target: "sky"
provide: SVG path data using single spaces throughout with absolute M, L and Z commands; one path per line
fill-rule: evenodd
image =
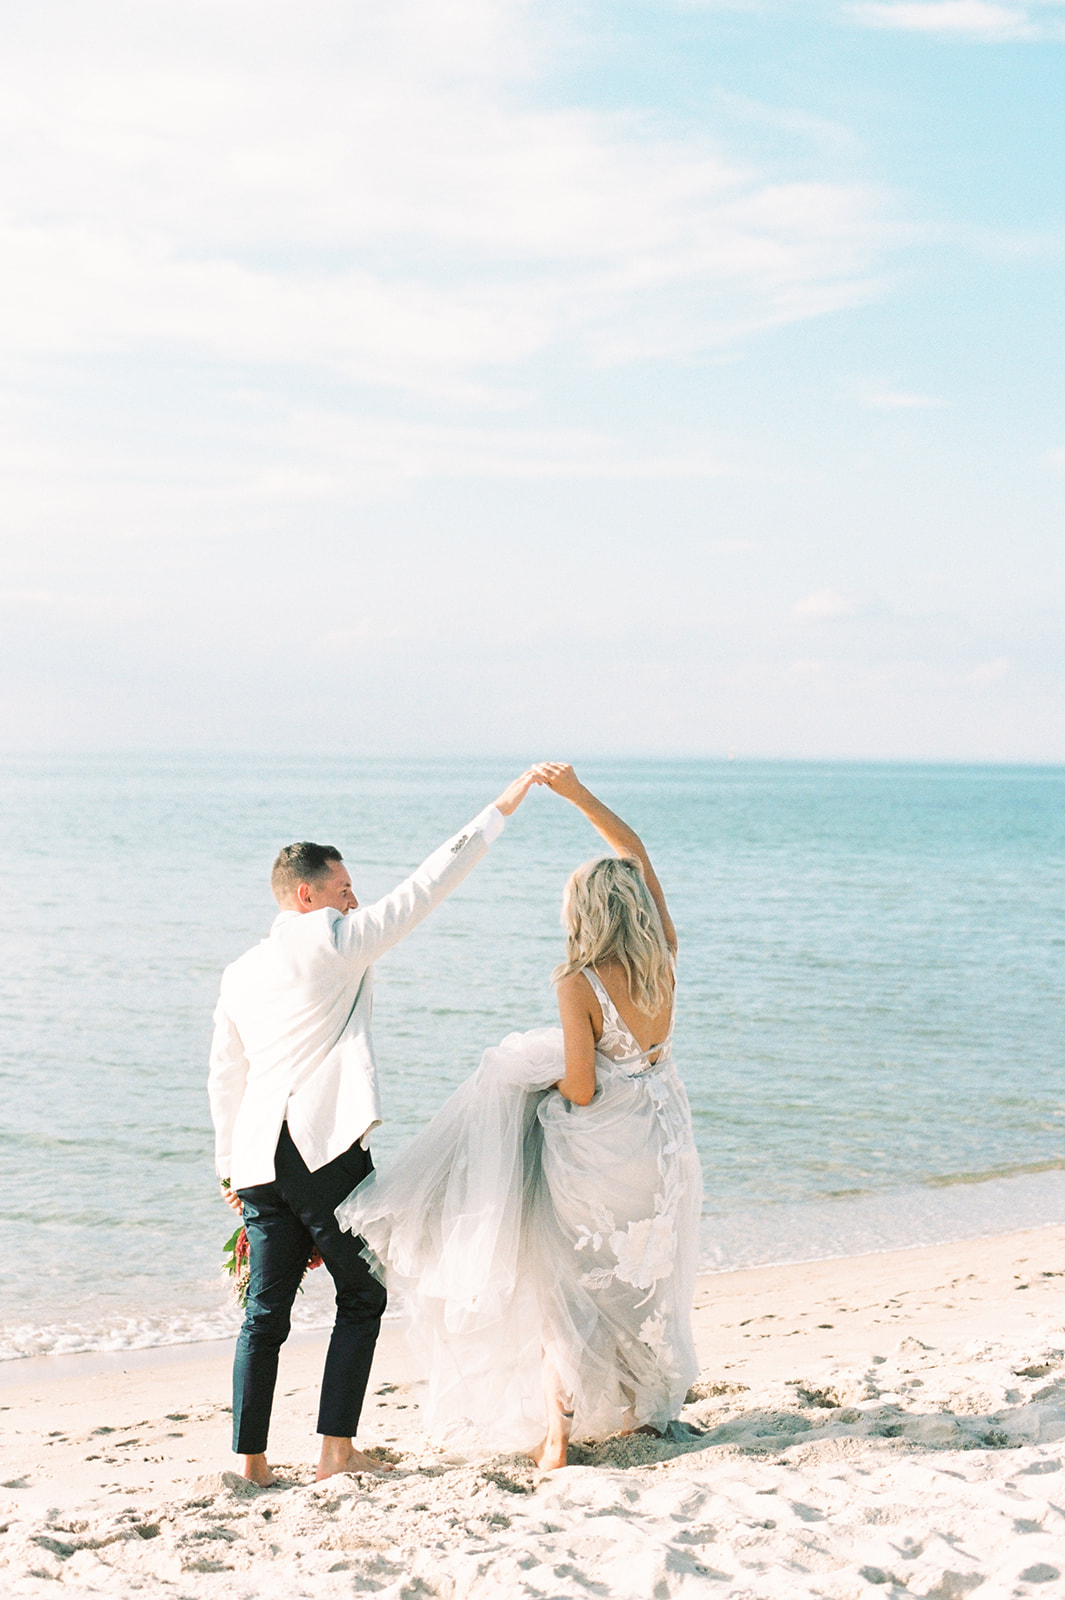
M 1065 403 L 1062 370 L 1065 294 L 1065 0 L 303 0 L 38 0 L 8 16 L 0 72 L 0 421 L 0 750 L 198 749 L 575 759 L 583 755 L 1065 761 Z

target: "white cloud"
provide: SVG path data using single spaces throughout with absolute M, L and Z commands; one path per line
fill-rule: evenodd
M 268 499 L 328 497 L 343 499 L 401 480 L 477 477 L 484 479 L 653 479 L 716 478 L 728 474 L 728 465 L 703 448 L 668 454 L 634 453 L 626 441 L 588 429 L 505 428 L 419 422 L 303 411 L 289 418 L 278 447 L 291 450 L 293 465 L 274 464 L 247 489 Z M 308 470 L 307 463 L 322 462 L 321 471 Z
M 979 685 L 988 685 L 999 682 L 1009 673 L 1012 663 L 1009 658 L 1000 656 L 981 663 L 964 675 L 961 681 L 964 684 Z
M 858 608 L 855 601 L 833 589 L 828 589 L 808 595 L 793 606 L 793 614 L 797 617 L 809 620 L 830 620 L 857 615 Z
M 771 183 L 686 132 L 676 136 L 647 117 L 533 104 L 527 88 L 537 65 L 520 0 L 478 0 L 436 9 L 422 0 L 365 0 L 356 10 L 338 0 L 316 0 L 304 7 L 162 3 L 141 9 L 124 0 L 99 0 L 90 17 L 74 0 L 45 0 L 14 27 L 0 64 L 0 131 L 11 157 L 0 180 L 0 349 L 41 354 L 190 349 L 233 362 L 319 364 L 372 384 L 472 398 L 475 373 L 497 374 L 555 347 L 597 364 L 701 349 L 856 303 L 877 292 L 876 260 L 893 236 L 878 214 L 879 200 L 860 186 Z
M 47 420 L 17 415 L 0 394 L 0 407 L 9 412 L 0 442 L 0 479 L 4 486 L 4 517 L 7 528 L 20 528 L 28 541 L 75 527 L 82 538 L 188 539 L 223 536 L 278 518 L 301 520 L 306 509 L 347 515 L 352 507 L 390 500 L 420 484 L 460 480 L 513 481 L 677 482 L 719 479 L 739 471 L 735 444 L 719 448 L 698 428 L 640 447 L 622 431 L 594 427 L 534 425 L 518 410 L 470 421 L 462 411 L 451 421 L 385 414 L 369 405 L 361 411 L 287 403 L 279 397 L 241 390 L 225 397 L 196 430 L 180 429 L 174 437 L 151 425 L 143 437 L 130 433 L 129 418 L 87 437 L 71 440 Z M 27 585 L 19 594 L 42 605 L 49 596 Z M 721 541 L 721 549 L 743 551 L 752 548 L 747 541 Z M 8 600 L 15 586 L 9 575 Z
M 895 0 L 895 3 L 869 3 L 851 7 L 852 15 L 872 27 L 993 39 L 1027 38 L 1037 36 L 1026 11 L 1018 6 L 997 4 L 987 0 Z
M 864 402 L 865 406 L 871 409 L 896 410 L 918 410 L 943 409 L 948 407 L 949 402 L 939 397 L 923 395 L 905 391 L 886 390 L 872 393 L 866 396 Z
M 141 607 L 134 597 L 110 594 L 77 594 L 47 590 L 10 590 L 0 590 L 0 610 L 12 615 L 50 614 L 60 620 L 79 618 L 101 621 L 127 619 L 137 613 Z
M 793 661 L 784 668 L 784 677 L 799 680 L 814 685 L 826 682 L 832 673 L 829 663 L 815 659 L 799 659 Z

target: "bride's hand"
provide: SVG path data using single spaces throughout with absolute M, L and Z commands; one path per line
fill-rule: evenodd
M 529 769 L 509 785 L 494 803 L 497 809 L 505 816 L 512 815 L 535 783 L 542 781 L 537 775 L 535 769 Z
M 532 770 L 536 779 L 561 797 L 574 802 L 586 792 L 571 765 L 557 762 L 537 763 Z

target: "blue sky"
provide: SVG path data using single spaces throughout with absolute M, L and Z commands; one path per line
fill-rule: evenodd
M 764 0 L 643 4 L 500 0 L 278 3 L 44 0 L 12 21 L 0 74 L 7 167 L 0 178 L 3 516 L 1 745 L 11 749 L 218 747 L 395 752 L 615 753 L 1063 761 L 1063 640 L 1065 0 Z

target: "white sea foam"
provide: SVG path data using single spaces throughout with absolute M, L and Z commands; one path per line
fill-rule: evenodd
M 198 1343 L 235 1337 L 242 1317 L 235 1304 L 193 1316 L 176 1315 L 122 1316 L 89 1321 L 36 1324 L 28 1322 L 0 1329 L 0 1362 L 44 1355 L 64 1355 L 92 1351 L 109 1352 Z M 294 1307 L 293 1327 L 299 1331 L 332 1326 L 332 1307 L 320 1305 Z

